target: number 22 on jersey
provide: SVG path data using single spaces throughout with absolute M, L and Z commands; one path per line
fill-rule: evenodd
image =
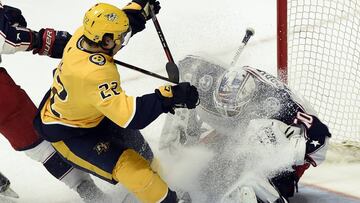
M 54 77 L 55 79 L 53 85 L 51 89 L 50 106 L 52 113 L 56 116 L 60 118 L 61 116 L 61 114 L 55 110 L 53 106 L 55 102 L 55 97 L 59 97 L 58 98 L 61 102 L 65 102 L 67 100 L 68 94 L 63 84 L 60 79 L 59 72 L 59 70 L 56 70 L 54 74 L 55 74 Z

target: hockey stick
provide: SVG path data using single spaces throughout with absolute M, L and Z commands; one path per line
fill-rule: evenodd
M 154 25 L 160 40 L 163 48 L 167 57 L 168 61 L 166 65 L 166 69 L 168 76 L 170 80 L 176 83 L 179 83 L 179 70 L 176 64 L 175 63 L 169 48 L 166 41 L 162 30 L 158 21 L 155 13 L 151 6 L 149 8 Z
M 149 71 L 143 69 L 132 65 L 127 63 L 116 60 L 114 60 L 114 63 L 130 69 L 137 71 L 150 76 L 166 81 L 176 84 L 180 83 L 177 81 L 175 81 L 171 79 L 160 75 L 153 72 Z
M 255 32 L 253 28 L 247 28 L 246 31 L 245 36 L 244 36 L 241 44 L 237 50 L 235 55 L 234 56 L 230 64 L 232 66 L 234 66 L 237 62 L 244 48 L 248 42 L 251 37 L 255 34 Z

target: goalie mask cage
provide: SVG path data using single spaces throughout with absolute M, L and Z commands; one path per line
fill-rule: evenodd
M 331 146 L 337 145 L 350 146 L 353 153 L 353 148 L 359 148 L 360 138 L 360 0 L 277 0 L 277 16 L 278 24 L 277 28 L 278 56 L 278 76 L 293 89 L 309 101 L 315 109 L 320 117 L 328 126 L 332 134 Z M 360 150 L 356 150 L 358 154 Z

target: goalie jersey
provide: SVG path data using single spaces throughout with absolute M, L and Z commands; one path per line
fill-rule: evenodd
M 294 125 L 296 121 L 303 118 L 306 114 L 317 116 L 315 112 L 309 104 L 305 100 L 301 99 L 296 95 L 283 83 L 273 76 L 264 71 L 249 67 L 241 67 L 254 78 L 255 84 L 255 92 L 250 102 L 248 102 L 239 116 L 235 117 L 226 117 L 222 116 L 215 106 L 214 97 L 213 93 L 217 87 L 219 80 L 226 71 L 228 65 L 195 56 L 190 55 L 179 62 L 179 67 L 181 79 L 185 81 L 189 81 L 198 88 L 201 105 L 196 109 L 196 113 L 202 121 L 209 125 L 219 133 L 225 134 L 230 131 L 245 129 L 251 120 L 256 119 L 273 119 L 278 120 L 288 125 Z M 315 118 L 312 128 L 307 130 L 305 135 L 308 139 L 306 143 L 306 158 L 311 164 L 315 166 L 319 164 L 324 160 L 327 149 L 328 139 L 330 135 L 325 124 Z M 194 126 L 198 122 L 195 115 L 189 118 L 187 126 L 193 129 L 200 129 L 200 126 Z M 314 144 L 310 138 L 319 137 L 319 143 Z M 191 134 L 195 130 L 186 130 Z

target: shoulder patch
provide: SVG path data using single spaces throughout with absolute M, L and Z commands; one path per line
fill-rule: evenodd
M 106 63 L 106 60 L 104 56 L 100 54 L 94 54 L 92 55 L 91 55 L 89 59 L 90 59 L 91 62 L 97 65 L 102 66 Z

